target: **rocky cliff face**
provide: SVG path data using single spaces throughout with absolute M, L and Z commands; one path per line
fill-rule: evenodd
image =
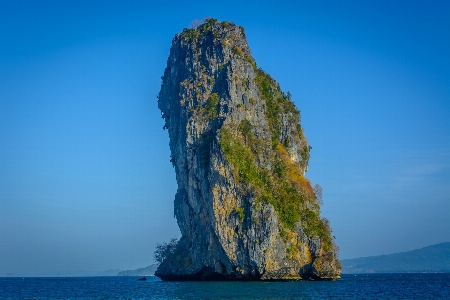
M 196 29 L 184 30 L 174 38 L 157 101 L 170 136 L 171 161 L 175 169 L 178 188 L 174 203 L 175 213 L 182 235 L 174 254 L 165 259 L 155 274 L 165 280 L 284 280 L 307 279 L 336 279 L 340 277 L 340 266 L 327 220 L 320 218 L 320 211 L 313 188 L 304 175 L 307 169 L 310 149 L 303 134 L 299 112 L 288 95 L 282 92 L 277 82 L 257 67 L 246 41 L 244 29 L 231 23 L 210 19 Z

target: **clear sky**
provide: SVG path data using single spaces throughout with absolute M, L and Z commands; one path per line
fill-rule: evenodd
M 206 16 L 232 21 L 244 27 L 256 63 L 275 78 L 285 92 L 289 91 L 302 115 L 302 124 L 312 149 L 308 178 L 324 187 L 322 215 L 330 220 L 343 259 L 405 251 L 450 240 L 450 1 L 231 1 L 10 1 L 0 0 L 0 273 L 49 276 L 118 269 L 127 270 L 152 264 L 155 244 L 180 235 L 173 213 L 173 201 L 176 190 L 175 172 L 170 163 L 169 140 L 157 107 L 157 96 L 173 36 L 196 20 Z

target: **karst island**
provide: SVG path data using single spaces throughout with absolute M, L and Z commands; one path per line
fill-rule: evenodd
M 305 176 L 311 151 L 300 122 L 300 113 L 291 99 L 291 94 L 283 92 L 276 80 L 257 66 L 248 46 L 244 28 L 227 21 L 220 22 L 211 18 L 195 28 L 185 29 L 174 37 L 157 102 L 170 138 L 171 161 L 175 169 L 178 187 L 174 202 L 174 212 L 182 235 L 175 249 L 160 264 L 155 275 L 164 280 L 333 280 L 340 278 L 341 269 L 329 222 L 320 216 L 320 195 Z

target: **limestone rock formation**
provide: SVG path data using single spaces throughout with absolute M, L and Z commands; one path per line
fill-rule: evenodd
M 282 92 L 277 82 L 256 66 L 247 43 L 244 29 L 229 22 L 210 19 L 196 29 L 185 29 L 173 39 L 157 102 L 170 137 L 171 161 L 175 169 L 178 188 L 174 202 L 174 211 L 182 236 L 173 254 L 162 262 L 155 274 L 164 280 L 298 280 L 305 279 L 321 280 L 339 279 L 340 265 L 328 221 L 320 218 L 320 208 L 310 181 L 303 176 L 307 170 L 310 149 L 300 124 L 300 114 L 291 100 L 291 94 Z

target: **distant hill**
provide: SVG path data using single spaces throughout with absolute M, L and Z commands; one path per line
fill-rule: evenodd
M 117 272 L 121 272 L 121 270 L 119 269 L 109 269 L 111 270 L 100 271 L 102 272 L 97 272 L 95 276 L 115 276 L 119 273 Z
M 122 271 L 117 274 L 117 276 L 153 276 L 158 266 L 158 264 L 153 264 L 149 266 L 144 268 L 140 268 L 135 270 L 132 270 Z
M 351 259 L 341 260 L 342 266 L 342 273 L 352 274 L 365 273 L 403 273 L 426 272 L 441 272 L 450 273 L 450 242 L 446 242 L 411 251 L 386 255 L 366 257 Z

